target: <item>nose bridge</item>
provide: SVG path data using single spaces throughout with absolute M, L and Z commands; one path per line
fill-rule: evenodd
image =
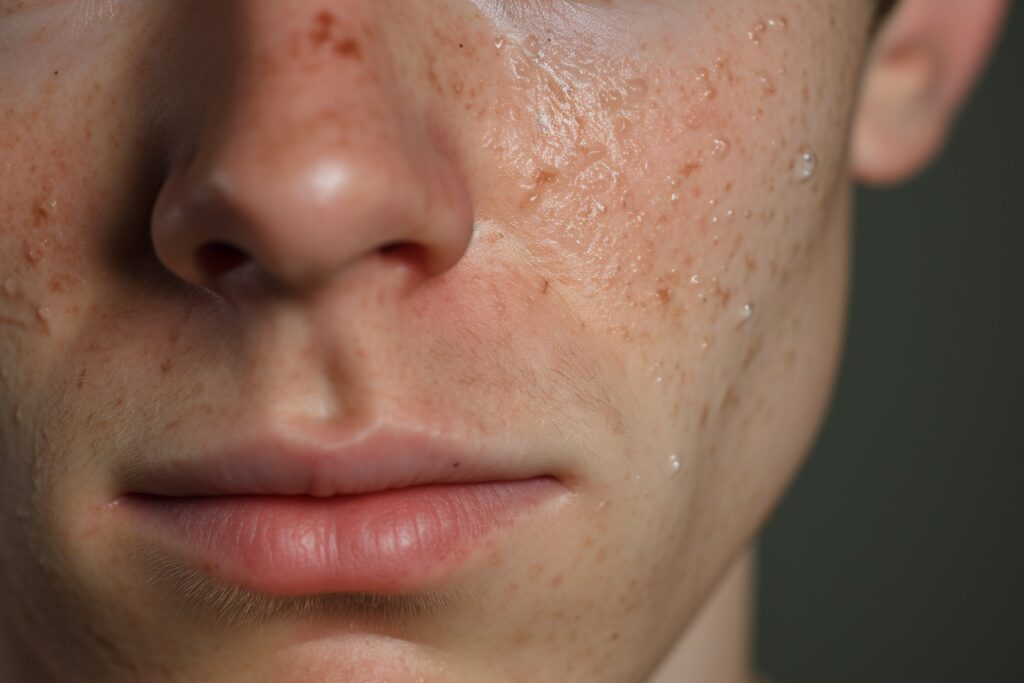
M 432 272 L 444 271 L 459 259 L 468 241 L 471 218 L 453 162 L 431 140 L 429 122 L 406 106 L 396 84 L 394 57 L 388 49 L 372 0 L 267 2 L 263 0 L 238 0 L 235 44 L 228 49 L 234 62 L 227 88 L 213 94 L 194 155 L 178 176 L 167 183 L 154 216 L 154 241 L 186 278 L 208 284 L 211 275 L 195 257 L 205 244 L 226 244 L 275 278 L 293 286 L 319 281 L 357 259 L 393 245 L 415 245 L 418 263 Z
M 245 1 L 246 20 L 241 23 L 235 84 L 221 106 L 218 124 L 228 127 L 219 138 L 236 152 L 257 152 L 294 162 L 309 155 L 349 154 L 363 148 L 378 148 L 382 142 L 393 144 L 399 123 L 395 111 L 390 59 L 366 2 L 350 0 L 327 5 L 295 2 L 269 3 L 262 0 Z

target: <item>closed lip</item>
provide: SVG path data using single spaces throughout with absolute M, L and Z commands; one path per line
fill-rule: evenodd
M 422 429 L 399 429 L 380 425 L 344 434 L 265 432 L 237 441 L 229 447 L 172 458 L 160 458 L 124 471 L 125 494 L 113 501 L 140 525 L 143 542 L 216 579 L 275 596 L 344 592 L 402 592 L 420 589 L 448 579 L 470 556 L 470 551 L 497 530 L 525 519 L 528 512 L 571 491 L 560 478 L 529 463 L 527 455 L 486 450 Z
M 133 465 L 122 472 L 123 487 L 128 493 L 172 497 L 247 495 L 310 496 L 320 498 L 376 492 L 428 484 L 510 481 L 539 477 L 557 477 L 554 473 L 540 469 L 521 453 L 492 451 L 423 428 L 376 425 L 362 429 L 330 434 L 279 430 L 248 435 L 221 448 L 159 458 Z

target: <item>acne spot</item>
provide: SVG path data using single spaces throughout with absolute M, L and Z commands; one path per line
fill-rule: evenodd
M 309 34 L 310 41 L 316 49 L 330 49 L 340 57 L 357 60 L 361 58 L 361 49 L 358 41 L 350 37 L 338 35 L 337 20 L 333 13 L 326 11 L 321 11 L 314 17 L 313 24 Z
M 558 180 L 559 175 L 557 169 L 550 167 L 543 167 L 538 170 L 534 176 L 531 190 L 524 205 L 535 203 L 541 198 L 546 188 Z
M 31 267 L 36 268 L 41 262 L 44 255 L 44 251 L 41 244 L 37 243 L 31 243 L 26 240 L 23 243 L 23 255 L 27 264 Z
M 41 307 L 36 308 L 36 317 L 41 329 L 45 335 L 50 333 L 50 324 L 51 312 L 49 308 L 40 306 Z
M 56 212 L 57 208 L 57 200 L 44 200 L 38 202 L 33 209 L 32 214 L 34 227 L 40 227 L 48 221 L 52 214 Z

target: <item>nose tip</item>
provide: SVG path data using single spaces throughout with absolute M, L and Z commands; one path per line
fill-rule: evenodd
M 197 161 L 172 173 L 163 187 L 154 210 L 152 225 L 154 248 L 164 265 L 188 282 L 218 291 L 227 274 L 251 269 L 292 291 L 317 287 L 349 270 L 354 264 L 371 259 L 406 268 L 417 280 L 438 276 L 459 262 L 468 245 L 472 230 L 472 216 L 467 195 L 450 162 L 431 149 L 432 159 L 415 158 L 407 151 L 380 147 L 371 150 L 317 151 L 307 154 L 286 153 L 270 157 L 224 154 Z

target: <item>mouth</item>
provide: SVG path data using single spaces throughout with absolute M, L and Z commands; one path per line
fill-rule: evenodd
M 423 590 L 444 582 L 464 566 L 475 550 L 510 528 L 541 515 L 544 510 L 571 492 L 559 478 L 522 464 L 514 458 L 501 458 L 425 432 L 376 428 L 331 439 L 266 434 L 217 452 L 140 466 L 125 475 L 126 493 L 114 501 L 136 524 L 141 539 L 178 561 L 215 579 L 268 595 L 289 596 L 334 593 L 401 593 Z

